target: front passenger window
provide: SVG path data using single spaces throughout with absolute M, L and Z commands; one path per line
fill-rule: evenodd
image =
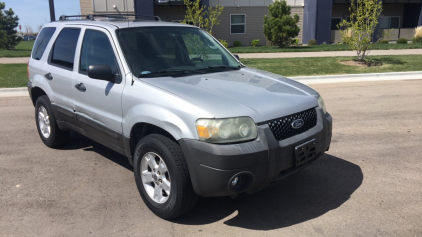
M 93 30 L 86 30 L 84 37 L 82 46 L 80 59 L 79 72 L 83 74 L 87 74 L 87 70 L 90 65 L 109 65 L 115 75 L 119 74 L 118 66 L 117 65 L 116 60 L 113 49 L 108 38 L 106 34 L 102 32 Z

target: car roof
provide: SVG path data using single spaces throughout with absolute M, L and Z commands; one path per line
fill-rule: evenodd
M 45 24 L 44 27 L 58 26 L 73 26 L 77 25 L 94 26 L 98 26 L 109 29 L 109 30 L 113 30 L 121 28 L 144 27 L 182 27 L 187 27 L 198 28 L 198 27 L 180 23 L 169 22 L 159 21 L 150 21 L 144 20 L 146 21 L 121 20 L 117 21 L 103 20 L 66 20 L 64 21 L 56 21 Z

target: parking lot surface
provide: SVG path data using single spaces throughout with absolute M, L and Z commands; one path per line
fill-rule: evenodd
M 0 98 L 0 236 L 422 236 L 422 80 L 402 81 L 345 83 L 313 85 L 324 98 L 329 112 L 334 117 L 333 138 L 331 148 L 325 155 L 298 174 L 286 179 L 279 185 L 252 195 L 243 194 L 236 198 L 201 198 L 197 206 L 189 213 L 173 221 L 165 221 L 153 215 L 143 203 L 136 188 L 132 170 L 126 158 L 74 132 L 67 145 L 59 149 L 48 149 L 41 141 L 37 133 L 34 118 L 34 109 L 28 97 Z

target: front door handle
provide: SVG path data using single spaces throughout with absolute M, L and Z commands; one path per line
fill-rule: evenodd
M 76 84 L 75 87 L 76 88 L 80 91 L 83 92 L 87 91 L 86 90 L 86 88 L 83 83 L 78 83 L 80 84 Z
M 45 73 L 45 78 L 49 80 L 53 80 L 53 75 L 52 77 L 51 73 L 47 73 L 46 75 Z

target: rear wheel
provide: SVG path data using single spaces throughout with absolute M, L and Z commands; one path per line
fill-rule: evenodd
M 51 106 L 51 104 L 47 96 L 44 95 L 39 97 L 36 102 L 35 107 L 35 117 L 37 128 L 39 134 L 41 139 L 46 146 L 53 148 L 58 147 L 62 145 L 67 141 L 69 136 L 69 132 L 61 130 L 58 126 L 54 115 Z
M 164 136 L 156 134 L 152 134 L 140 140 L 135 150 L 134 159 L 134 170 L 135 180 L 140 194 L 148 208 L 159 217 L 166 219 L 171 219 L 179 216 L 185 213 L 194 207 L 197 201 L 198 197 L 193 190 L 186 162 L 180 147 L 176 142 Z

